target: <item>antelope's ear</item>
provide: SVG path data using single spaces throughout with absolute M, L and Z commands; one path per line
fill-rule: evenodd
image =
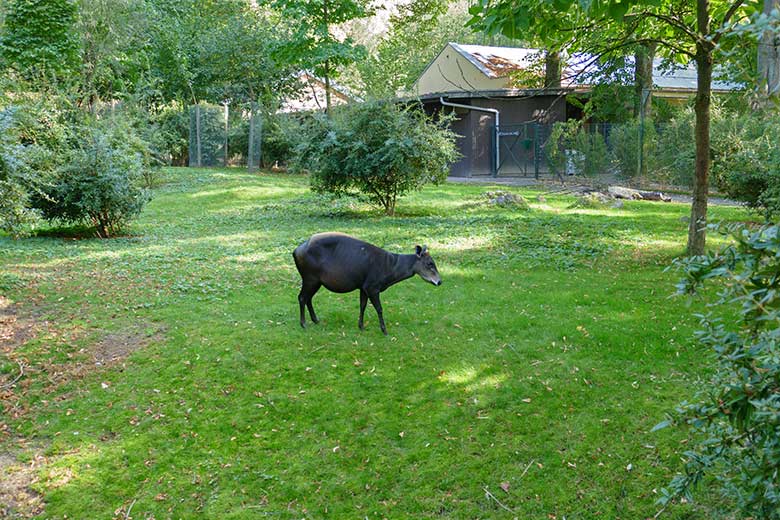
M 418 258 L 421 257 L 425 250 L 425 248 L 420 246 L 421 245 L 416 245 L 415 248 L 415 253 Z
M 427 245 L 423 245 L 422 248 L 421 254 L 423 255 L 427 255 L 428 254 L 428 250 Z

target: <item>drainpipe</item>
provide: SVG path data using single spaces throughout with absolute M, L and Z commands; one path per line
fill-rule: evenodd
M 495 144 L 494 148 L 495 168 L 493 174 L 495 176 L 497 175 L 500 164 L 499 132 L 500 118 L 500 113 L 497 109 L 478 107 L 470 105 L 461 104 L 445 101 L 443 97 L 440 97 L 440 102 L 443 106 L 447 106 L 477 111 L 493 113 L 495 120 L 494 140 Z

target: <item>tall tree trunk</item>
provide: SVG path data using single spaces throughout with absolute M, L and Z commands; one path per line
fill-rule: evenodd
M 705 248 L 707 216 L 708 188 L 710 164 L 710 123 L 711 89 L 714 45 L 708 37 L 710 29 L 709 0 L 697 0 L 697 13 L 698 33 L 703 36 L 697 44 L 696 56 L 697 74 L 697 91 L 695 103 L 695 143 L 696 147 L 695 170 L 692 205 L 687 248 L 687 253 L 691 256 L 704 254 Z
M 561 88 L 561 56 L 559 51 L 548 49 L 545 54 L 545 75 L 544 88 L 557 89 Z
M 326 60 L 324 64 L 324 79 L 325 85 L 326 107 L 326 113 L 328 117 L 330 117 L 331 109 L 331 98 L 330 75 L 330 65 L 329 60 Z
M 764 31 L 758 43 L 757 64 L 759 78 L 758 91 L 759 102 L 765 102 L 774 99 L 780 99 L 780 35 L 776 31 L 780 30 L 776 26 L 775 31 L 771 30 Z M 763 14 L 769 16 L 774 8 L 780 10 L 780 0 L 764 0 Z
M 641 114 L 647 119 L 650 115 L 652 103 L 649 95 L 645 103 L 642 102 L 644 93 L 652 91 L 653 85 L 653 62 L 656 50 L 656 43 L 646 43 L 639 46 L 635 53 L 635 90 L 636 100 L 634 108 L 634 116 L 639 118 Z M 639 113 L 643 110 L 644 114 Z

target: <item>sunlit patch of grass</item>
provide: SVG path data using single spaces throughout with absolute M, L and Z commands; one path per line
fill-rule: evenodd
M 204 518 L 434 518 L 648 518 L 657 512 L 653 490 L 665 485 L 679 466 L 681 431 L 649 432 L 707 371 L 707 354 L 694 344 L 693 331 L 707 300 L 670 299 L 677 274 L 664 270 L 685 249 L 687 205 L 639 202 L 601 211 L 571 210 L 572 196 L 549 194 L 539 203 L 536 189 L 498 187 L 525 196 L 532 210 L 520 212 L 471 203 L 492 187 L 445 184 L 400 199 L 397 218 L 388 218 L 362 202 L 310 193 L 306 177 L 215 169 L 165 169 L 154 197 L 127 237 L 108 241 L 42 236 L 16 241 L 0 236 L 0 291 L 45 326 L 38 337 L 12 351 L 30 368 L 8 398 L 18 416 L 1 418 L 14 438 L 33 439 L 47 451 L 36 488 L 46 499 L 44 518 Z M 297 293 L 300 282 L 290 252 L 313 232 L 341 230 L 396 252 L 412 253 L 416 244 L 428 244 L 445 283 L 435 288 L 416 277 L 392 287 L 381 296 L 390 336 L 381 335 L 373 308 L 366 309 L 366 331 L 357 330 L 358 295 L 319 292 L 313 301 L 322 323 L 299 327 Z M 89 349 L 102 340 L 141 327 L 157 339 L 110 367 L 90 365 Z M 699 505 L 674 505 L 666 518 L 705 519 L 720 504 L 707 496 Z M 743 221 L 751 217 L 739 208 L 711 207 L 712 220 Z M 4 374 L 15 374 L 19 365 L 7 358 L 0 365 Z M 57 376 L 79 365 L 78 378 Z M 486 488 L 513 514 L 486 497 Z M 710 245 L 725 239 L 710 233 Z

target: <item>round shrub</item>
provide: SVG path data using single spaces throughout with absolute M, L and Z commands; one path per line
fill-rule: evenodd
M 312 175 L 312 186 L 315 191 L 332 193 L 338 195 L 356 195 L 384 209 L 387 215 L 394 215 L 397 198 L 409 192 L 421 189 L 425 184 L 442 182 L 446 179 L 450 163 L 456 159 L 455 134 L 448 129 L 445 120 L 434 121 L 415 107 L 403 107 L 393 103 L 376 102 L 344 107 L 333 119 L 319 118 L 313 121 L 296 151 L 295 169 L 309 171 Z
M 87 129 L 81 144 L 70 151 L 52 183 L 45 191 L 45 196 L 36 198 L 36 204 L 46 219 L 72 223 L 86 223 L 93 227 L 98 237 L 105 238 L 115 235 L 129 220 L 138 215 L 149 198 L 149 192 L 140 186 L 143 177 L 144 163 L 142 155 L 133 149 L 131 140 L 102 127 Z

